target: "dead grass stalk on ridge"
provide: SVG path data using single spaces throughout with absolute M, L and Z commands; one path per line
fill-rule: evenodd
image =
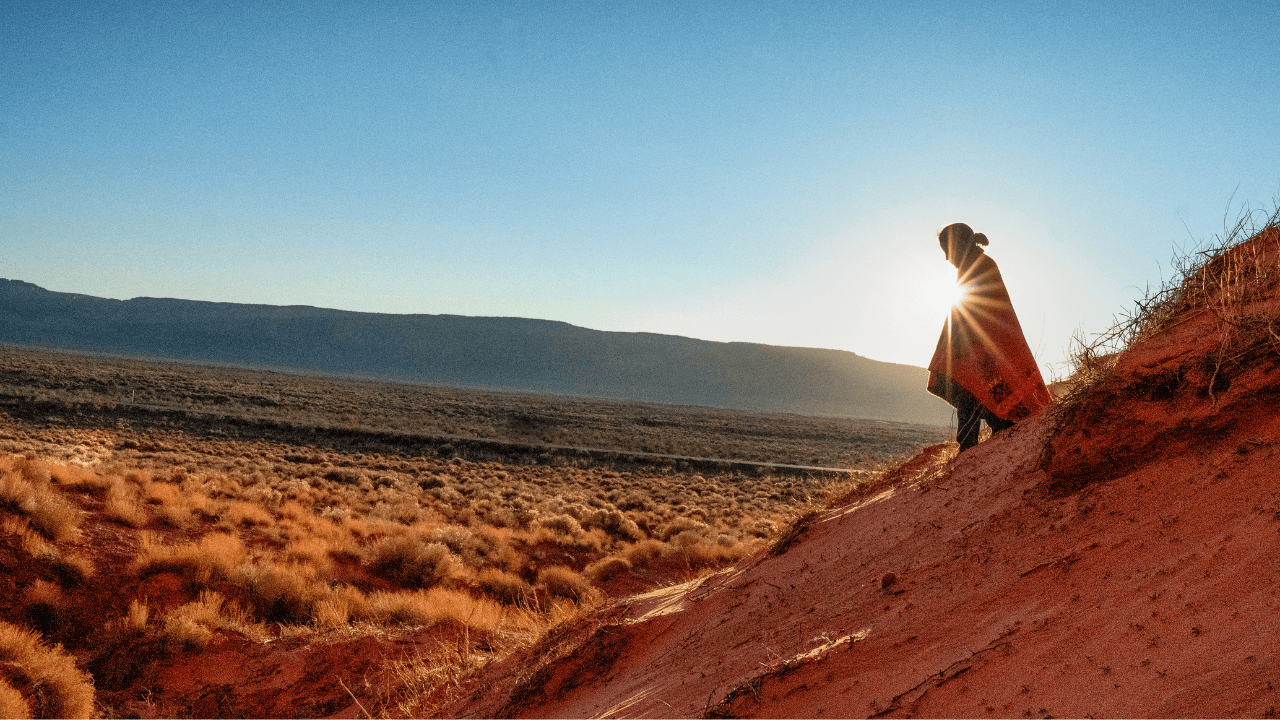
M 1119 355 L 1136 343 L 1166 329 L 1189 310 L 1198 307 L 1213 313 L 1224 331 L 1222 345 L 1217 349 L 1215 373 L 1229 360 L 1228 351 L 1238 341 L 1242 331 L 1255 336 L 1261 329 L 1280 346 L 1275 319 L 1244 318 L 1241 310 L 1280 278 L 1280 268 L 1262 261 L 1262 252 L 1242 254 L 1227 252 L 1264 233 L 1280 228 L 1280 206 L 1279 202 L 1269 214 L 1244 208 L 1234 223 L 1224 223 L 1224 233 L 1205 245 L 1175 252 L 1172 262 L 1174 275 L 1154 289 L 1149 286 L 1133 307 L 1117 316 L 1111 328 L 1089 339 L 1078 333 L 1072 337 L 1070 390 L 1058 405 L 1058 412 L 1069 410 L 1092 388 L 1108 377 Z

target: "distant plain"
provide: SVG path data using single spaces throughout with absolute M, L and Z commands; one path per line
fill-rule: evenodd
M 643 456 L 660 455 L 829 468 L 871 467 L 886 459 L 947 438 L 944 428 L 887 421 L 821 417 L 639 402 L 463 389 L 122 358 L 0 345 L 0 407 L 16 418 L 39 423 L 168 429 L 221 436 L 258 437 L 302 444 L 330 444 L 336 449 L 370 447 L 472 459 L 529 462 L 540 456 L 585 463 L 673 465 L 672 461 Z M 596 453 L 556 452 L 568 448 L 591 449 Z
M 146 361 L 0 345 L 0 564 L 12 570 L 0 578 L 0 622 L 29 628 L 81 658 L 77 665 L 92 681 L 68 674 L 62 683 L 102 716 L 331 715 L 354 701 L 378 714 L 429 715 L 458 675 L 541 640 L 554 628 L 606 600 L 705 575 L 765 548 L 796 520 L 832 497 L 874 484 L 885 466 L 945 439 L 946 429 L 906 424 L 435 387 Z M 317 675 L 316 684 L 283 695 L 255 680 L 281 662 L 270 650 L 284 639 L 315 654 L 355 652 L 353 642 L 411 643 L 415 654 L 409 660 L 362 660 L 381 681 L 345 690 Z M 218 708 L 208 707 L 203 675 L 177 672 L 206 652 L 230 653 L 246 669 Z M 171 671 L 182 677 L 158 687 L 154 673 Z

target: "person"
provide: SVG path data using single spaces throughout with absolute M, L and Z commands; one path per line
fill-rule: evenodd
M 957 439 L 961 452 L 977 444 L 981 421 L 985 420 L 994 434 L 1003 431 L 1051 402 L 1051 398 L 1027 343 L 996 263 L 982 249 L 989 244 L 987 237 L 962 222 L 944 227 L 937 236 L 947 259 L 957 268 L 957 282 L 965 292 L 963 298 L 953 306 L 929 366 L 928 390 L 957 409 Z

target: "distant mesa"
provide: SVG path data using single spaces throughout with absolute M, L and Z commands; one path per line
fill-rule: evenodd
M 846 351 L 707 341 L 662 334 L 597 331 L 555 321 L 514 318 L 362 313 L 303 306 L 272 306 L 141 297 L 123 301 L 78 294 L 52 292 L 24 281 L 0 279 L 0 342 L 131 356 L 441 385 L 880 420 L 939 425 L 950 423 L 951 408 L 925 391 L 927 371 L 921 367 L 879 362 Z

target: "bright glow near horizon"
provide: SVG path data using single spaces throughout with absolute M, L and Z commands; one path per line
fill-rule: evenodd
M 1093 3 L 1061 5 L 916 3 L 551 4 L 477 3 L 259 5 L 6 2 L 0 45 L 0 274 L 64 292 L 320 306 L 362 311 L 539 317 L 593 328 L 849 350 L 877 360 L 926 365 L 947 311 L 939 295 L 955 276 L 936 245 L 937 229 L 960 220 L 987 234 L 1033 351 L 1051 375 L 1074 331 L 1100 332 L 1147 282 L 1158 283 L 1174 245 L 1208 239 L 1246 203 L 1265 208 L 1280 194 L 1280 144 L 1258 139 L 1280 136 L 1280 68 L 1254 34 L 1280 21 L 1280 5 L 1262 1 L 1233 6 Z

